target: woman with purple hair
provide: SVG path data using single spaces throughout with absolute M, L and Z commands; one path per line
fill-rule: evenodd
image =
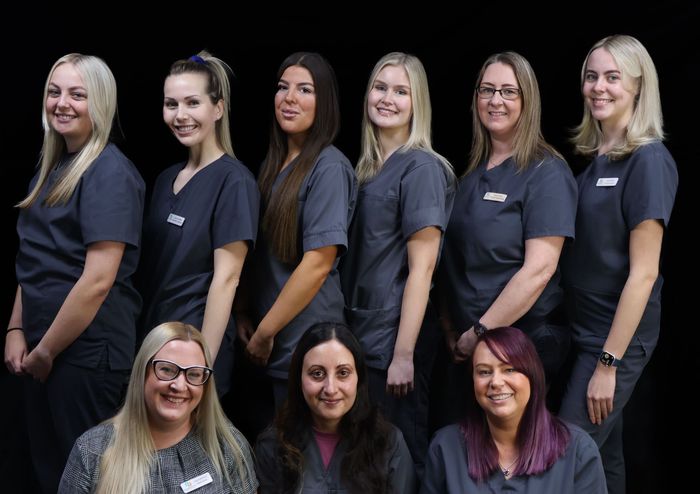
M 506 491 L 516 493 L 580 493 L 591 494 L 607 492 L 604 473 L 599 453 L 593 440 L 580 428 L 565 423 L 546 410 L 544 369 L 533 344 L 524 333 L 513 327 L 501 327 L 483 333 L 478 339 L 471 361 L 473 391 L 470 395 L 471 405 L 463 422 L 445 427 L 437 432 L 430 445 L 421 493 L 486 493 Z

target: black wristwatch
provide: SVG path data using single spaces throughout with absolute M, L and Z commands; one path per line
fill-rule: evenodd
M 478 320 L 473 323 L 473 327 L 475 335 L 478 337 L 482 336 L 487 330 L 488 332 L 488 328 L 482 324 L 482 323 Z
M 601 364 L 607 367 L 617 367 L 621 364 L 621 360 L 616 358 L 614 355 L 606 351 L 602 351 L 598 359 Z

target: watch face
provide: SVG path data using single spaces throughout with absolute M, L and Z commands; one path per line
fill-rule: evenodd
M 602 364 L 606 366 L 610 366 L 614 364 L 615 358 L 613 355 L 608 352 L 603 351 L 600 355 L 599 359 Z

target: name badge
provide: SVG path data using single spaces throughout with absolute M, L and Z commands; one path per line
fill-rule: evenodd
M 167 219 L 167 223 L 173 224 L 177 226 L 181 226 L 183 225 L 185 221 L 185 217 L 180 216 L 172 213 L 170 213 Z
M 507 199 L 507 194 L 498 193 L 492 192 L 488 192 L 484 194 L 483 200 L 499 202 L 503 202 Z
M 188 493 L 197 489 L 202 486 L 206 485 L 213 482 L 212 476 L 208 472 L 198 476 L 184 482 L 179 485 L 185 493 Z
M 611 177 L 607 178 L 599 178 L 596 184 L 597 187 L 611 187 L 615 186 L 618 182 L 618 177 Z

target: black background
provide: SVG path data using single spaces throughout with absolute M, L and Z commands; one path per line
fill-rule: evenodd
M 684 271 L 690 271 L 691 243 L 683 241 L 693 216 L 691 170 L 697 165 L 698 119 L 700 80 L 700 9 L 685 2 L 667 1 L 648 8 L 636 4 L 572 3 L 565 8 L 572 14 L 534 4 L 514 8 L 503 2 L 464 7 L 466 14 L 438 10 L 436 5 L 419 11 L 404 4 L 377 3 L 365 9 L 336 6 L 344 14 L 326 17 L 309 4 L 262 5 L 270 12 L 253 17 L 239 14 L 240 4 L 191 3 L 184 6 L 152 4 L 158 15 L 146 20 L 138 7 L 113 6 L 114 14 L 87 21 L 82 14 L 96 8 L 69 3 L 18 6 L 26 12 L 3 18 L 22 34 L 11 38 L 3 34 L 1 134 L 3 157 L 0 167 L 0 183 L 4 188 L 0 213 L 4 257 L 0 261 L 0 323 L 8 322 L 15 290 L 14 265 L 16 209 L 11 206 L 23 198 L 37 162 L 42 140 L 41 117 L 43 84 L 54 60 L 71 51 L 101 56 L 113 70 L 118 84 L 120 122 L 124 137 L 118 143 L 140 170 L 149 187 L 161 169 L 186 157 L 186 149 L 179 145 L 162 122 L 162 83 L 171 62 L 207 49 L 230 64 L 236 75 L 232 88 L 232 134 L 236 155 L 255 173 L 266 152 L 277 66 L 288 54 L 299 50 L 321 52 L 336 70 L 341 92 L 342 129 L 336 144 L 354 163 L 359 153 L 362 101 L 368 76 L 375 62 L 388 51 L 404 51 L 417 55 L 425 65 L 431 89 L 434 148 L 449 159 L 460 174 L 466 164 L 471 138 L 470 102 L 476 75 L 487 55 L 504 50 L 516 50 L 530 61 L 538 77 L 542 98 L 543 135 L 565 155 L 576 173 L 587 163 L 572 154 L 568 136 L 581 119 L 580 68 L 590 46 L 604 36 L 620 33 L 636 36 L 649 50 L 659 74 L 668 146 L 679 167 L 680 185 L 672 218 L 665 240 L 662 269 L 665 279 L 661 338 L 655 354 L 642 377 L 625 414 L 629 493 L 668 491 L 680 468 L 693 476 L 696 455 L 675 457 L 678 445 L 694 431 L 696 383 L 690 366 L 696 350 L 690 298 L 682 288 Z M 8 458 L 5 437 L 16 417 L 11 406 L 1 406 L 0 410 L 0 460 Z M 13 383 L 3 368 L 0 372 L 0 391 L 6 403 L 18 401 Z

